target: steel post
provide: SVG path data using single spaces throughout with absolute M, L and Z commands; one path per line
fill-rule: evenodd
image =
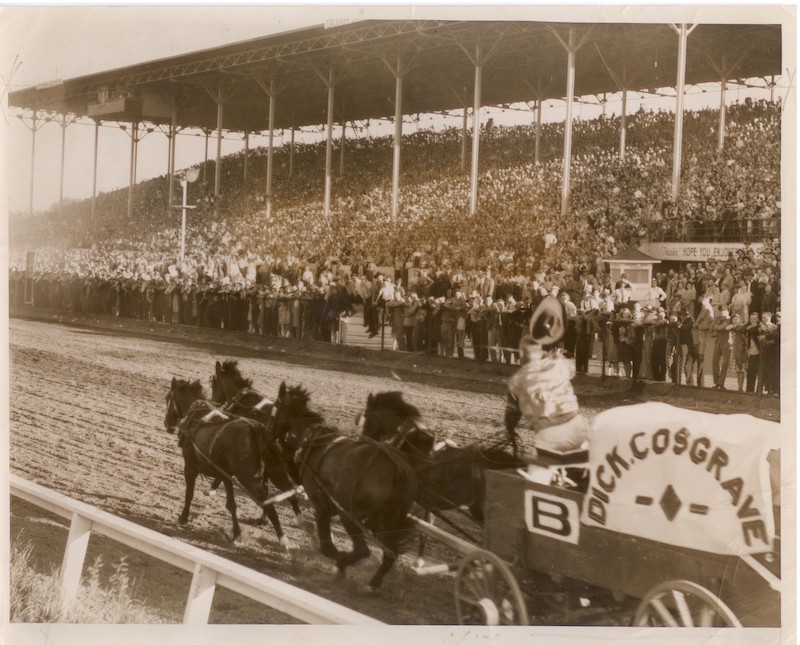
M 243 178 L 245 182 L 247 181 L 248 173 L 249 146 L 249 131 L 245 131 L 245 135 L 244 142 L 245 145 L 244 150 L 244 163 Z
M 295 136 L 295 127 L 292 123 L 290 139 L 289 160 L 289 178 L 293 177 L 294 160 Z
M 542 115 L 542 101 L 540 97 L 536 102 L 537 103 L 536 112 L 535 144 L 535 157 L 534 161 L 535 165 L 540 165 L 540 141 L 541 137 Z
M 401 151 L 402 128 L 403 69 L 402 68 L 402 59 L 398 57 L 396 75 L 395 109 L 394 120 L 393 156 L 392 177 L 392 200 L 391 211 L 393 219 L 398 216 L 399 204 L 399 190 Z
M 217 142 L 215 172 L 215 183 L 214 196 L 215 200 L 214 209 L 215 214 L 219 213 L 220 194 L 221 182 L 221 159 L 222 137 L 223 111 L 223 95 L 222 80 L 220 77 L 217 98 Z
M 622 94 L 621 120 L 620 135 L 619 154 L 620 160 L 624 161 L 626 153 L 627 116 L 627 90 L 623 89 Z
M 721 78 L 721 85 L 720 106 L 719 115 L 719 123 L 718 144 L 717 148 L 718 152 L 722 152 L 724 148 L 726 127 L 726 102 L 725 104 L 727 82 L 727 78 Z
M 476 50 L 475 79 L 474 94 L 472 140 L 471 175 L 470 188 L 470 215 L 474 215 L 477 211 L 478 195 L 478 166 L 480 135 L 480 120 L 481 94 L 482 70 L 482 59 L 483 53 L 482 41 L 479 41 Z
M 326 146 L 325 178 L 324 199 L 324 215 L 327 219 L 330 214 L 331 188 L 332 145 L 333 127 L 334 93 L 334 69 L 332 63 L 329 70 L 329 76 L 327 81 L 328 93 L 327 120 L 326 131 L 327 135 Z
M 37 111 L 34 109 L 32 120 L 32 142 L 30 183 L 29 202 L 29 216 L 32 216 L 33 212 L 34 179 L 35 177 L 35 156 L 36 142 L 37 120 Z
M 129 174 L 129 186 L 128 201 L 127 216 L 129 220 L 132 218 L 133 206 L 133 195 L 135 179 L 136 149 L 136 133 L 138 130 L 138 122 L 132 122 L 131 127 L 130 171 Z
M 688 35 L 695 27 L 688 28 L 685 22 L 673 27 L 679 38 L 679 46 L 677 68 L 676 106 L 674 134 L 673 157 L 672 192 L 671 191 L 672 202 L 676 203 L 679 195 L 682 152 L 683 118 L 684 105 L 686 60 Z
M 62 114 L 60 123 L 59 124 L 61 128 L 61 147 L 60 180 L 59 203 L 58 210 L 59 218 L 62 214 L 63 204 L 64 176 L 65 160 L 65 139 L 67 123 L 67 118 L 66 114 Z
M 468 106 L 465 104 L 463 113 L 462 132 L 461 168 L 461 172 L 465 172 L 466 168 L 467 152 L 468 113 Z
M 92 189 L 91 212 L 91 221 L 93 225 L 95 221 L 96 211 L 97 176 L 98 160 L 98 154 L 99 132 L 100 122 L 95 120 L 95 131 L 93 157 L 93 180 Z
M 173 205 L 174 195 L 175 154 L 177 129 L 177 106 L 173 105 L 173 108 L 169 134 L 169 157 L 168 161 L 169 171 L 169 182 L 168 207 L 171 209 Z
M 273 75 L 270 80 L 269 92 L 268 123 L 269 132 L 268 137 L 267 165 L 266 190 L 266 217 L 270 219 L 271 215 L 273 195 L 272 194 L 273 161 L 274 143 L 274 125 L 275 103 L 276 99 L 275 92 L 275 80 Z
M 339 177 L 343 176 L 344 172 L 345 149 L 346 147 L 346 122 L 347 121 L 343 120 L 341 126 L 340 150 L 339 171 Z
M 565 121 L 562 184 L 561 207 L 561 215 L 565 217 L 569 208 L 570 182 L 572 135 L 572 128 L 574 93 L 576 58 L 575 36 L 574 29 L 570 28 L 569 33 L 567 52 L 568 52 L 567 84 L 566 112 Z

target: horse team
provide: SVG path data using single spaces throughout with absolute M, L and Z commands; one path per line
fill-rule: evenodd
M 373 540 L 383 553 L 382 561 L 367 586 L 376 591 L 414 531 L 409 514 L 416 501 L 428 517 L 448 509 L 466 508 L 477 523 L 483 520 L 483 470 L 490 468 L 513 468 L 522 464 L 501 448 L 457 447 L 437 440 L 422 421 L 418 409 L 404 401 L 399 391 L 369 395 L 365 412 L 358 417 L 361 434 L 352 438 L 325 424 L 323 417 L 309 407 L 310 397 L 304 387 L 282 384 L 274 401 L 253 389 L 252 381 L 241 374 L 236 361 L 216 362 L 209 400 L 200 382 L 173 378 L 166 399 L 165 427 L 169 433 L 177 433 L 184 460 L 185 500 L 178 522 L 186 524 L 198 474 L 213 478 L 212 489 L 225 485 L 226 507 L 232 517 L 234 542 L 242 534 L 236 515 L 234 481 L 260 506 L 272 525 L 280 543 L 288 550 L 294 546 L 285 535 L 273 504 L 287 498 L 301 527 L 308 530 L 296 496 L 303 491 L 313 507 L 320 553 L 334 561 L 341 576 L 347 568 L 370 555 L 367 540 Z M 353 543 L 352 551 L 342 552 L 332 543 L 331 522 L 337 515 Z M 270 498 L 269 484 L 282 491 Z M 420 559 L 424 543 L 420 540 Z

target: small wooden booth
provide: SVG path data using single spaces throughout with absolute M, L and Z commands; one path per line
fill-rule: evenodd
M 625 274 L 632 287 L 631 301 L 637 301 L 646 300 L 649 296 L 649 290 L 653 276 L 653 265 L 660 263 L 661 261 L 631 247 L 603 261 L 609 264 L 612 283 L 616 284 L 621 278 L 622 274 Z

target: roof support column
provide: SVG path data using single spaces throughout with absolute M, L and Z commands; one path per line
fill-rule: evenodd
M 567 90 L 563 156 L 562 173 L 561 216 L 567 215 L 569 205 L 572 137 L 572 128 L 576 58 L 575 38 L 574 29 L 570 29 L 568 39 Z
M 621 161 L 625 161 L 626 147 L 627 121 L 627 90 L 623 88 L 622 93 L 621 122 L 620 131 L 619 157 Z
M 204 155 L 203 176 L 203 184 L 207 183 L 207 173 L 208 151 L 208 145 L 210 130 L 206 128 L 203 129 L 205 140 L 205 151 Z
M 474 215 L 477 211 L 478 193 L 478 168 L 480 133 L 480 118 L 483 53 L 483 44 L 480 38 L 476 47 L 475 70 L 475 77 L 473 111 L 471 171 L 470 184 L 470 215 Z
M 268 92 L 269 100 L 268 123 L 268 140 L 267 163 L 266 192 L 266 216 L 268 220 L 271 216 L 273 196 L 272 191 L 273 163 L 274 141 L 274 122 L 276 97 L 274 73 L 271 77 Z
M 245 144 L 244 153 L 244 165 L 243 178 L 246 183 L 248 174 L 248 168 L 249 146 L 249 131 L 245 131 L 244 144 Z
M 466 104 L 463 111 L 462 132 L 461 172 L 466 172 L 467 153 L 468 143 L 467 145 L 468 133 L 468 112 L 469 108 Z
M 722 77 L 721 83 L 719 123 L 718 144 L 717 148 L 718 152 L 722 152 L 724 147 L 726 126 L 726 105 L 725 101 L 726 97 L 726 93 L 727 79 Z
M 333 62 L 331 61 L 327 77 L 317 69 L 317 73 L 327 88 L 328 93 L 326 136 L 325 182 L 323 211 L 324 217 L 328 218 L 330 214 L 331 190 L 332 147 L 333 125 L 334 99 L 335 78 Z
M 542 114 L 542 99 L 538 98 L 536 101 L 535 147 L 534 163 L 537 167 L 540 163 L 540 142 L 541 136 Z
M 295 139 L 295 127 L 293 122 L 291 129 L 290 141 L 289 158 L 289 178 L 291 179 L 293 176 L 294 161 Z
M 222 79 L 220 76 L 219 83 L 218 97 L 217 104 L 217 135 L 216 158 L 215 168 L 214 207 L 215 216 L 219 214 L 219 209 L 221 182 L 221 158 L 222 136 L 223 113 L 224 103 L 222 93 Z
M 679 195 L 682 152 L 683 119 L 685 87 L 686 57 L 688 36 L 695 29 L 696 23 L 690 27 L 684 22 L 678 25 L 672 24 L 672 28 L 678 35 L 679 39 L 676 98 L 676 106 L 673 151 L 672 197 L 672 203 L 676 203 Z
M 129 187 L 127 211 L 127 216 L 129 220 L 132 219 L 133 205 L 133 198 L 136 170 L 136 153 L 139 125 L 138 120 L 131 123 L 131 130 L 130 134 L 131 140 L 130 159 L 129 182 Z
M 344 172 L 345 149 L 346 147 L 346 122 L 347 121 L 343 120 L 340 140 L 340 149 L 339 172 L 339 177 L 343 176 Z
M 29 203 L 29 216 L 32 216 L 33 212 L 34 179 L 35 177 L 35 159 L 36 137 L 36 132 L 38 128 L 42 127 L 41 125 L 37 126 L 37 111 L 34 109 L 32 121 L 32 141 L 31 164 L 30 182 Z
M 396 83 L 395 88 L 395 102 L 394 125 L 393 148 L 392 179 L 392 192 L 391 213 L 393 218 L 397 218 L 399 209 L 399 190 L 400 174 L 401 152 L 402 130 L 403 124 L 402 117 L 403 87 L 404 69 L 402 56 L 398 56 L 396 66 L 391 65 L 384 58 L 384 62 L 395 78 Z
M 98 160 L 98 153 L 99 135 L 100 121 L 95 119 L 94 147 L 93 152 L 93 178 L 92 189 L 91 212 L 91 222 L 93 225 L 95 221 L 96 211 L 97 176 Z
M 62 113 L 60 120 L 56 119 L 61 129 L 61 147 L 60 170 L 60 178 L 59 201 L 58 212 L 59 218 L 62 214 L 63 202 L 64 178 L 65 158 L 65 141 L 66 129 L 68 124 L 67 115 Z
M 174 185 L 176 138 L 177 132 L 177 105 L 173 104 L 172 116 L 168 135 L 169 147 L 168 156 L 169 154 L 168 165 L 169 182 L 168 205 L 170 212 L 173 205 L 174 197 Z
M 570 183 L 572 134 L 573 109 L 575 85 L 576 59 L 576 53 L 586 41 L 592 29 L 590 27 L 583 36 L 580 42 L 576 44 L 575 31 L 574 26 L 569 29 L 567 43 L 554 28 L 548 27 L 567 52 L 567 81 L 566 110 L 564 134 L 563 168 L 561 206 L 561 215 L 565 216 L 569 209 Z
M 32 132 L 31 155 L 30 191 L 29 194 L 29 216 L 33 214 L 33 201 L 34 189 L 35 167 L 36 133 L 51 118 L 39 118 L 38 110 L 33 110 L 31 125 L 29 128 Z M 28 127 L 21 115 L 20 118 L 24 124 Z

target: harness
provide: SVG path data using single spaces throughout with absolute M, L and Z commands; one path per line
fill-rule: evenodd
M 361 443 L 374 446 L 378 449 L 373 454 L 369 463 L 373 461 L 378 454 L 385 454 L 409 477 L 416 481 L 417 475 L 396 449 L 389 445 L 363 436 L 358 440 L 352 440 L 333 431 L 329 431 L 322 435 L 316 434 L 312 437 L 306 437 L 296 449 L 294 458 L 302 467 L 300 473 L 307 472 L 319 489 L 333 505 L 339 513 L 350 520 L 361 530 L 364 535 L 372 538 L 382 551 L 391 557 L 396 558 L 397 554 L 380 542 L 370 529 L 365 526 L 363 522 L 339 503 L 323 483 L 314 467 L 318 469 L 324 458 L 336 445 L 349 440 L 356 444 Z M 322 445 L 322 451 L 314 461 L 313 468 L 310 463 L 309 454 L 314 448 Z M 332 436 L 336 437 L 331 441 L 324 441 Z

